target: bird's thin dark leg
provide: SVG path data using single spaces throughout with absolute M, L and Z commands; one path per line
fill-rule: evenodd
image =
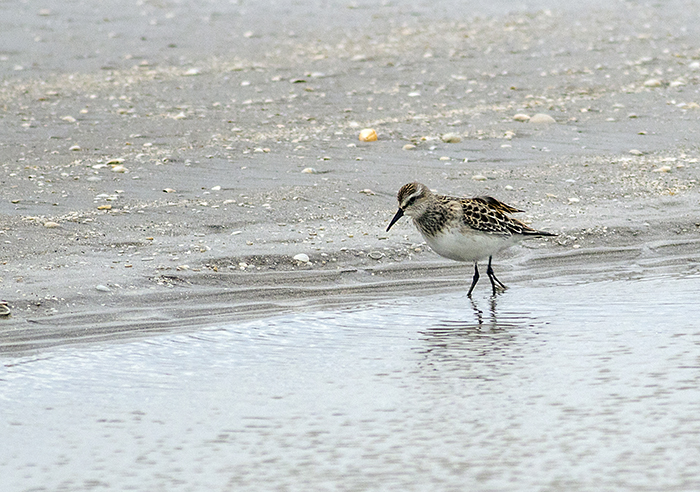
M 508 288 L 496 277 L 491 264 L 492 262 L 492 258 L 490 255 L 487 270 L 487 274 L 491 282 L 494 296 L 498 290 L 504 290 Z
M 468 292 L 468 297 L 471 297 L 472 293 L 472 292 L 480 277 L 477 263 L 475 262 L 474 274 L 471 286 Z

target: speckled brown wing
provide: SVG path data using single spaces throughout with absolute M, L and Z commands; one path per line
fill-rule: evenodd
M 490 207 L 501 211 L 506 214 L 511 213 L 515 213 L 524 212 L 524 211 L 508 205 L 490 196 L 480 196 L 472 199 L 472 200 L 479 201 Z
M 470 228 L 490 234 L 508 236 L 515 234 L 522 235 L 542 235 L 542 233 L 531 228 L 520 221 L 505 214 L 519 212 L 521 211 L 490 197 L 480 197 L 470 199 L 459 199 L 463 211 L 462 222 Z

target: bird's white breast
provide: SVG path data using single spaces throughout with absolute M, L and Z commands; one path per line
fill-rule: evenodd
M 498 252 L 511 246 L 518 241 L 519 237 L 512 235 L 505 235 L 488 234 L 479 231 L 451 228 L 433 236 L 421 232 L 428 245 L 437 253 L 442 256 L 456 261 L 473 262 L 484 259 Z

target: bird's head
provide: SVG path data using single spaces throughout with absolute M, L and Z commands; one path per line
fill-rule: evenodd
M 432 194 L 428 187 L 418 182 L 413 182 L 405 185 L 398 191 L 397 199 L 400 207 L 387 228 L 387 231 L 404 215 L 414 218 L 419 217 L 424 214 Z

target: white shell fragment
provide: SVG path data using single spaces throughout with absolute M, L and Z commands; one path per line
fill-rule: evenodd
M 551 124 L 556 123 L 556 120 L 550 116 L 546 114 L 540 113 L 533 115 L 529 120 L 529 123 L 536 124 Z
M 45 228 L 56 228 L 60 227 L 60 224 L 56 222 L 52 221 L 48 221 L 43 224 Z
M 303 263 L 309 263 L 310 259 L 309 256 L 303 253 L 299 253 L 293 257 L 294 260 Z
M 513 120 L 521 122 L 526 122 L 530 120 L 531 119 L 529 115 L 521 113 L 520 113 L 513 116 Z
M 112 167 L 111 171 L 117 173 L 125 173 L 129 170 L 126 167 L 120 164 Z
M 302 169 L 301 173 L 310 174 L 317 174 L 318 172 L 315 168 L 309 167 Z
M 447 133 L 441 136 L 441 138 L 443 142 L 448 143 L 458 143 L 462 140 L 460 135 L 456 133 Z
M 360 131 L 359 136 L 359 140 L 365 142 L 370 142 L 377 141 L 378 137 L 376 131 L 373 129 L 364 129 Z
M 642 151 L 635 149 L 633 149 L 629 151 L 629 154 L 637 156 L 640 156 L 644 154 Z

